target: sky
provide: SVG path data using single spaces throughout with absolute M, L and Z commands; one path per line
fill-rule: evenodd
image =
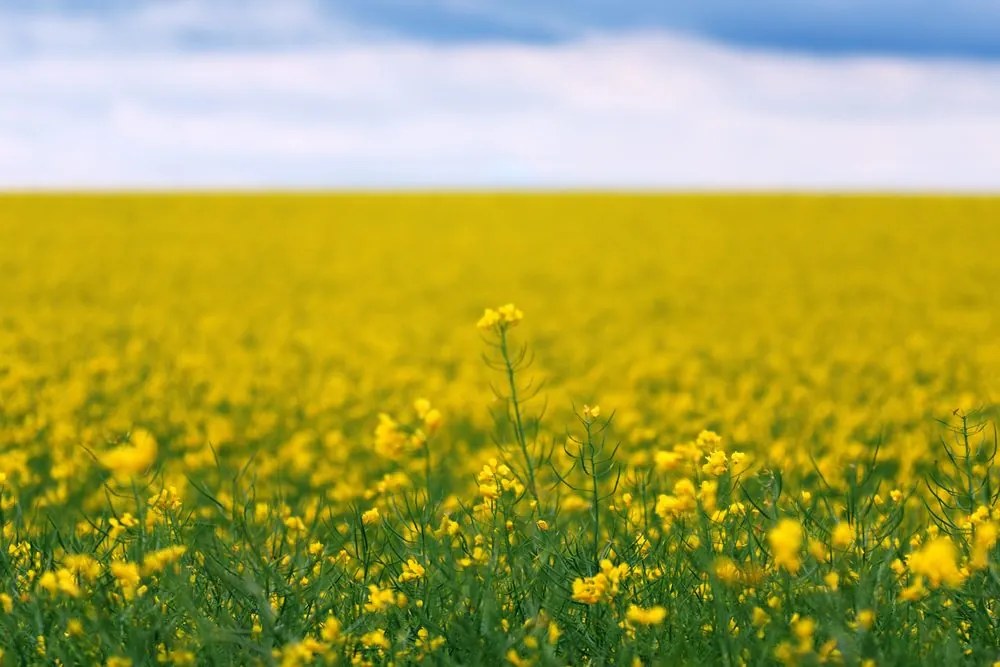
M 161 0 L 0 0 L 0 189 L 633 189 L 1000 191 L 1000 0 L 764 0 L 616 1 L 580 0 Z

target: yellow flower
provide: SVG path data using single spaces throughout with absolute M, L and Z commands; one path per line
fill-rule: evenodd
M 816 538 L 809 538 L 807 545 L 807 550 L 817 561 L 824 562 L 828 562 L 830 558 L 827 545 L 822 541 Z
M 446 643 L 445 637 L 441 636 L 432 638 L 429 631 L 425 628 L 421 627 L 417 632 L 417 640 L 415 643 L 416 647 L 424 653 L 431 653 L 435 651 Z
M 509 303 L 498 308 L 498 312 L 500 317 L 504 323 L 509 326 L 516 326 L 524 317 L 523 313 L 520 309 L 516 308 L 514 304 Z
M 721 475 L 727 470 L 727 457 L 724 451 L 720 450 L 715 450 L 705 457 L 706 462 L 702 467 L 703 472 L 707 474 L 716 476 Z
M 284 525 L 291 535 L 302 534 L 307 532 L 307 527 L 302 519 L 296 516 L 291 516 L 284 519 Z
M 39 586 L 47 591 L 52 595 L 59 593 L 63 593 L 71 597 L 78 597 L 81 592 L 74 576 L 72 572 L 66 568 L 60 568 L 54 572 L 50 571 L 46 572 L 40 577 L 38 582 Z
M 39 587 L 44 589 L 51 594 L 55 595 L 58 591 L 56 578 L 53 572 L 49 571 L 44 573 L 39 577 L 38 582 Z
M 699 433 L 696 443 L 703 451 L 711 447 L 717 447 L 721 444 L 722 440 L 721 436 L 712 431 L 704 430 Z
M 615 597 L 619 591 L 620 581 L 630 572 L 627 564 L 614 565 L 606 559 L 600 562 L 600 571 L 593 576 L 574 580 L 572 587 L 572 600 L 586 604 L 595 604 L 609 601 Z
M 1000 531 L 996 522 L 989 521 L 979 524 L 975 529 L 972 545 L 972 551 L 969 565 L 971 569 L 978 570 L 985 569 L 988 564 L 988 558 L 989 554 L 996 544 Z
M 596 604 L 602 601 L 603 589 L 593 577 L 575 579 L 572 585 L 572 600 L 586 604 Z
M 431 410 L 431 404 L 429 400 L 425 398 L 419 398 L 414 401 L 413 406 L 418 418 L 423 419 L 427 413 Z
M 109 539 L 113 540 L 118 538 L 119 535 L 131 528 L 136 527 L 139 523 L 137 519 L 129 512 L 124 512 L 120 518 L 112 517 L 108 520 L 110 527 L 108 534 Z
M 658 472 L 666 472 L 676 470 L 681 463 L 682 457 L 679 453 L 672 451 L 657 451 L 654 456 L 654 464 Z
M 636 624 L 648 626 L 661 624 L 666 617 L 667 613 L 665 608 L 661 606 L 656 606 L 648 608 L 642 608 L 633 604 L 629 606 L 626 616 L 629 621 Z
M 148 505 L 162 514 L 168 511 L 177 511 L 182 505 L 180 497 L 175 486 L 167 486 L 156 494 L 149 498 Z
M 362 513 L 362 523 L 366 526 L 372 525 L 378 523 L 381 519 L 381 515 L 378 508 L 373 508 Z
M 166 567 L 180 559 L 187 552 L 187 547 L 182 545 L 175 545 L 151 552 L 144 556 L 142 570 L 142 574 L 147 575 L 155 574 L 163 571 Z
M 90 581 L 97 579 L 101 571 L 101 567 L 97 560 L 90 556 L 85 554 L 72 554 L 64 557 L 63 562 L 66 568 L 81 577 Z
M 675 482 L 673 489 L 673 495 L 659 495 L 654 511 L 666 522 L 672 518 L 695 510 L 697 506 L 696 500 L 697 496 L 694 485 L 689 479 L 685 478 Z
M 176 649 L 168 651 L 164 657 L 163 661 L 176 667 L 189 667 L 197 664 L 197 659 L 194 651 L 183 649 Z
M 323 640 L 329 642 L 334 642 L 338 640 L 341 634 L 342 625 L 336 617 L 329 615 L 323 623 L 320 630 L 320 635 Z
M 126 600 L 132 600 L 136 595 L 141 580 L 139 568 L 136 564 L 119 561 L 115 561 L 110 564 L 109 569 L 111 573 L 116 580 Z
M 547 640 L 549 644 L 556 645 L 562 633 L 559 627 L 555 621 L 550 621 L 547 627 Z
M 515 326 L 523 319 L 523 312 L 511 303 L 509 303 L 496 309 L 486 308 L 483 315 L 477 323 L 477 327 L 484 330 L 492 330 L 498 328 L 501 330 Z
M 67 621 L 65 633 L 67 637 L 75 638 L 80 637 L 84 634 L 84 627 L 81 621 L 75 618 L 72 618 Z
M 865 609 L 857 611 L 856 622 L 858 627 L 866 631 L 869 630 L 873 627 L 875 619 L 875 612 L 870 609 Z
M 739 475 L 749 470 L 751 464 L 749 455 L 740 451 L 734 451 L 730 457 L 731 466 L 730 467 L 731 472 L 734 476 Z
M 385 650 L 389 649 L 391 645 L 383 630 L 379 629 L 363 634 L 360 638 L 360 641 L 363 646 L 367 648 L 373 648 Z
M 714 571 L 719 580 L 728 585 L 736 584 L 740 577 L 740 572 L 733 560 L 725 556 L 719 556 L 715 562 Z
M 531 663 L 520 656 L 516 649 L 510 647 L 505 656 L 507 661 L 514 667 L 530 667 Z
M 98 457 L 101 464 L 110 471 L 117 478 L 125 478 L 143 474 L 156 460 L 158 449 L 156 441 L 148 431 L 140 428 L 134 430 L 131 435 L 129 444 L 119 446 L 106 451 Z
M 477 327 L 481 329 L 487 330 L 491 329 L 499 323 L 501 319 L 500 315 L 497 311 L 490 308 L 486 308 L 482 316 L 477 323 Z
M 275 649 L 272 654 L 275 658 L 281 658 L 279 663 L 280 667 L 302 667 L 313 663 L 316 656 L 327 648 L 321 643 L 314 639 L 310 638 L 306 638 L 301 641 L 287 644 L 280 649 Z
M 795 520 L 786 518 L 781 520 L 768 534 L 768 540 L 771 548 L 774 561 L 776 567 L 783 567 L 791 574 L 797 573 L 801 566 L 800 552 L 803 539 L 803 532 L 799 523 Z
M 834 528 L 831 534 L 831 544 L 835 549 L 844 550 L 848 549 L 853 544 L 854 538 L 854 532 L 849 524 L 845 522 L 839 522 Z
M 701 502 L 702 508 L 706 513 L 713 513 L 717 508 L 717 498 L 718 482 L 714 480 L 705 480 L 701 482 L 698 494 L 698 500 Z
M 440 427 L 443 421 L 442 413 L 437 408 L 431 408 L 423 417 L 424 425 L 430 435 L 433 435 Z
M 799 640 L 799 651 L 804 653 L 812 650 L 813 642 L 813 637 L 816 627 L 816 622 L 812 619 L 807 617 L 796 619 L 793 616 L 791 627 L 793 635 Z
M 917 552 L 910 554 L 907 560 L 908 569 L 915 574 L 925 576 L 933 589 L 943 585 L 950 587 L 957 587 L 965 578 L 965 574 L 959 570 L 957 559 L 957 551 L 950 538 L 945 536 L 933 539 L 928 542 Z
M 486 500 L 494 500 L 500 497 L 505 492 L 511 492 L 516 496 L 522 495 L 525 489 L 523 485 L 514 475 L 511 469 L 505 464 L 501 464 L 495 459 L 491 459 L 476 476 L 479 484 L 479 493 Z
M 903 589 L 900 594 L 900 599 L 906 601 L 917 601 L 926 596 L 928 592 L 923 583 L 923 578 L 918 576 L 911 585 Z
M 413 558 L 409 558 L 402 566 L 402 572 L 399 578 L 399 582 L 406 582 L 418 580 L 425 576 L 425 568 Z
M 408 600 L 404 594 L 395 592 L 390 589 L 381 589 L 377 586 L 372 584 L 368 586 L 369 590 L 369 599 L 364 606 L 365 610 L 372 613 L 378 613 L 384 611 L 392 606 L 403 607 L 407 604 Z
M 774 648 L 774 656 L 776 660 L 784 665 L 789 666 L 797 665 L 798 661 L 796 660 L 795 651 L 789 641 L 782 641 Z
M 414 447 L 414 441 L 392 417 L 383 413 L 378 416 L 379 421 L 374 432 L 374 450 L 380 456 L 392 460 L 398 460 Z
M 591 421 L 599 417 L 601 410 L 599 405 L 591 406 L 584 404 L 582 411 L 583 416 L 587 421 Z

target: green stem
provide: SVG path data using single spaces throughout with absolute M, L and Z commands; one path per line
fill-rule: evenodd
M 431 455 L 429 443 L 429 436 L 424 442 L 426 489 L 427 497 L 427 506 L 430 507 L 432 503 L 431 484 Z
M 586 424 L 588 454 L 590 461 L 590 472 L 592 487 L 592 499 L 591 499 L 593 522 L 593 548 L 595 563 L 599 565 L 600 518 L 599 495 L 599 485 L 596 464 L 595 447 L 593 443 L 591 428 L 591 424 L 588 417 Z
M 975 509 L 976 502 L 975 499 L 973 462 L 972 459 L 972 450 L 969 438 L 968 419 L 967 415 L 962 414 L 962 434 L 964 447 L 965 461 L 965 471 L 967 490 L 968 506 L 967 511 L 970 515 Z
M 515 436 L 523 456 L 528 480 L 528 488 L 537 504 L 538 498 L 536 487 L 533 462 L 529 453 L 521 415 L 515 376 L 515 370 L 510 358 L 507 340 L 507 331 L 505 327 L 500 327 L 500 350 L 506 369 L 510 395 L 510 401 L 513 411 Z

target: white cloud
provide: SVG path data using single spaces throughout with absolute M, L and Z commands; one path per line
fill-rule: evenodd
M 48 48 L 0 58 L 0 188 L 225 187 L 559 187 L 1000 189 L 1000 64 L 871 58 L 833 59 L 741 50 L 661 33 L 593 37 L 556 45 L 471 44 L 431 45 L 399 39 L 320 41 L 293 50 L 251 49 L 221 51 L 78 49 L 67 52 Z M 309 22 L 291 10 L 284 20 L 293 32 Z M 201 19 L 180 13 L 173 24 L 197 24 Z

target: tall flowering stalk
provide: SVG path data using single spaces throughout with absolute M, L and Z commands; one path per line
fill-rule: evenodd
M 523 344 L 516 352 L 511 349 L 510 330 L 519 324 L 523 317 L 523 312 L 510 302 L 496 309 L 487 308 L 477 324 L 478 328 L 488 334 L 487 343 L 497 351 L 497 358 L 491 358 L 484 355 L 484 359 L 488 366 L 503 373 L 507 388 L 507 394 L 494 389 L 494 393 L 507 404 L 507 415 L 513 427 L 515 440 L 520 450 L 528 491 L 537 503 L 539 497 L 536 480 L 537 463 L 529 448 L 523 411 L 524 403 L 532 397 L 523 395 L 529 388 L 519 388 L 516 375 L 530 364 L 527 346 Z

